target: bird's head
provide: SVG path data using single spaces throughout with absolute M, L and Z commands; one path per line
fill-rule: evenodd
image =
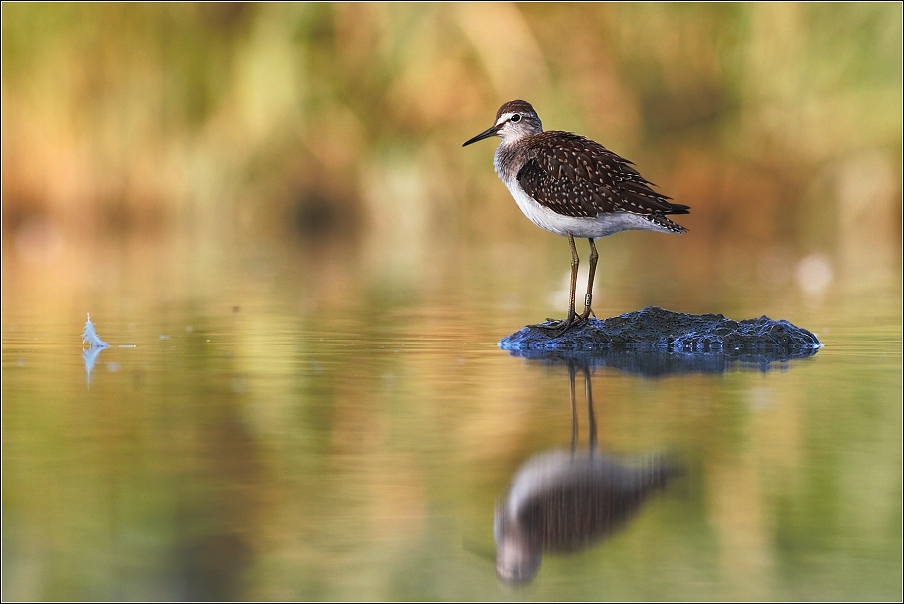
M 522 100 L 513 100 L 502 105 L 497 113 L 494 126 L 465 142 L 463 147 L 492 136 L 499 136 L 505 144 L 512 143 L 525 137 L 541 133 L 543 130 L 541 121 L 531 105 L 527 102 Z

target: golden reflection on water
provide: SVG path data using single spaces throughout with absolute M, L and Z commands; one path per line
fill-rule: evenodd
M 544 246 L 522 248 L 534 277 L 527 286 L 486 260 L 493 250 L 470 248 L 433 264 L 440 276 L 416 286 L 367 280 L 368 262 L 322 250 L 316 262 L 293 245 L 227 249 L 221 256 L 132 240 L 85 247 L 44 267 L 4 254 L 3 354 L 5 595 L 27 599 L 111 597 L 170 598 L 500 598 L 492 561 L 494 508 L 520 466 L 533 455 L 568 444 L 571 424 L 567 369 L 512 357 L 495 346 L 500 337 L 557 309 L 548 300 L 562 269 Z M 591 374 L 600 449 L 630 455 L 662 450 L 680 454 L 687 472 L 664 497 L 651 499 L 629 524 L 583 554 L 548 558 L 525 594 L 539 598 L 728 598 L 880 597 L 895 593 L 900 541 L 895 521 L 900 511 L 900 292 L 893 283 L 866 294 L 834 277 L 828 294 L 815 298 L 801 288 L 762 292 L 756 284 L 739 300 L 718 289 L 706 311 L 731 307 L 736 318 L 767 313 L 812 329 L 827 346 L 813 357 L 760 368 L 732 367 L 724 374 L 691 373 L 650 378 L 612 368 L 598 368 Z M 610 278 L 599 314 L 610 315 L 643 305 L 651 294 L 633 280 Z M 100 337 L 112 346 L 100 352 L 88 387 L 79 338 L 88 308 Z M 653 299 L 668 308 L 700 307 L 696 292 L 665 287 Z

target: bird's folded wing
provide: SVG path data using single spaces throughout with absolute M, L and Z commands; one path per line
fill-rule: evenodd
M 601 214 L 623 211 L 642 215 L 687 213 L 687 206 L 670 203 L 668 197 L 653 191 L 651 184 L 635 170 L 630 162 L 593 141 L 571 133 L 549 131 L 533 138 L 528 160 L 516 176 L 524 191 L 541 204 L 562 215 L 577 217 L 594 217 Z

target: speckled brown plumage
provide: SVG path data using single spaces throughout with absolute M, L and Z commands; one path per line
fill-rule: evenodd
M 539 203 L 562 215 L 577 217 L 594 217 L 601 213 L 628 212 L 641 215 L 676 232 L 685 232 L 684 228 L 666 218 L 666 214 L 688 214 L 688 206 L 671 203 L 668 197 L 653 191 L 651 184 L 633 168 L 631 162 L 610 151 L 594 141 L 569 132 L 547 131 L 525 138 L 519 154 L 525 156 L 523 164 L 516 176 L 524 191 Z

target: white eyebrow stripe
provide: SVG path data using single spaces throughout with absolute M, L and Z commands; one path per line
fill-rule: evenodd
M 499 117 L 495 125 L 498 126 L 503 123 L 508 121 L 516 112 L 508 112 Z

